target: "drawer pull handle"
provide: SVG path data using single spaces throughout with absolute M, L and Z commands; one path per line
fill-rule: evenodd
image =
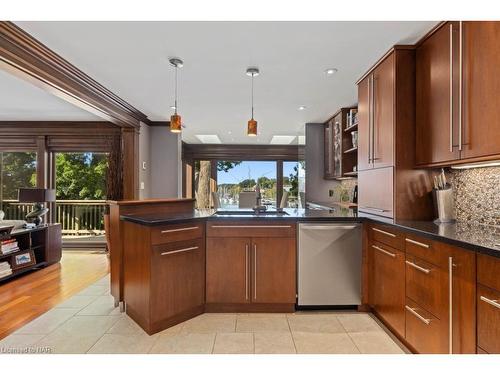
M 500 309 L 500 302 L 499 304 L 498 300 L 492 300 L 487 298 L 483 296 L 480 296 L 480 299 L 485 302 L 499 309 Z
M 190 227 L 174 229 L 164 230 L 161 231 L 162 234 L 177 232 L 193 230 L 200 228 L 197 226 L 194 227 Z
M 244 299 L 248 300 L 249 298 L 249 277 L 248 273 L 249 261 L 249 244 L 246 244 L 245 247 L 245 296 L 246 298 Z
M 396 235 L 392 233 L 388 232 L 385 231 L 377 228 L 371 228 L 375 231 L 386 235 L 394 238 L 396 237 Z
M 408 238 L 405 238 L 405 240 L 406 242 L 414 244 L 425 248 L 429 248 L 430 246 L 427 244 L 422 243 Z
M 429 269 L 427 269 L 420 266 L 410 261 L 405 261 L 405 263 L 418 270 L 427 274 L 428 274 L 432 271 Z
M 271 228 L 269 229 L 276 228 L 291 228 L 291 226 L 289 225 L 213 225 L 210 227 L 215 228 Z
M 198 249 L 200 247 L 196 246 L 194 247 L 190 247 L 177 250 L 166 252 L 162 252 L 161 255 L 169 255 L 177 253 L 185 252 Z
M 372 245 L 373 248 L 385 254 L 394 258 L 396 257 L 396 254 L 394 253 L 392 253 L 381 248 L 375 245 Z
M 430 319 L 427 319 L 423 317 L 415 311 L 416 310 L 412 308 L 407 305 L 405 305 L 406 310 L 408 310 L 410 312 L 420 320 L 423 322 L 427 325 L 431 324 L 430 323 Z

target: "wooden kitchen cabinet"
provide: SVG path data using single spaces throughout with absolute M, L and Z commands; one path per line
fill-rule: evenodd
M 500 259 L 486 255 L 478 254 L 477 261 L 477 341 L 478 351 L 493 354 L 500 354 L 500 279 L 498 276 L 500 273 Z
M 432 187 L 429 183 L 428 171 L 415 169 L 415 49 L 410 46 L 395 46 L 358 81 L 358 111 L 359 125 L 358 166 L 359 192 L 358 209 L 363 212 L 398 219 L 431 219 L 433 211 L 431 198 L 429 193 Z
M 416 93 L 416 145 L 417 155 L 416 164 L 422 166 L 439 166 L 500 159 L 500 120 L 496 114 L 498 105 L 497 93 L 500 89 L 500 53 L 498 49 L 498 41 L 500 37 L 500 22 L 449 22 L 445 23 L 420 43 L 417 48 Z
M 207 238 L 206 271 L 206 299 L 207 303 L 250 303 L 250 287 L 249 283 L 250 261 L 250 254 L 251 238 L 226 238 Z
M 296 257 L 295 240 L 291 238 L 254 238 L 252 241 L 253 278 L 252 293 L 252 302 L 265 303 L 296 303 Z
M 219 222 L 207 222 L 207 229 L 206 287 L 207 299 L 206 310 L 211 312 L 248 311 L 270 311 L 283 312 L 294 311 L 296 299 L 296 246 L 295 223 L 276 224 L 262 221 L 258 225 L 250 222 L 242 221 L 229 223 Z
M 416 51 L 416 165 L 423 165 L 458 160 L 460 156 L 458 145 L 458 103 L 457 99 L 458 81 L 458 69 L 453 69 L 458 63 L 458 55 L 457 23 L 448 22 L 421 43 Z
M 400 251 L 378 242 L 371 242 L 372 264 L 372 274 L 371 281 L 373 284 L 370 289 L 372 294 L 370 299 L 370 303 L 377 314 L 381 318 L 401 337 L 405 337 L 405 257 L 404 253 Z

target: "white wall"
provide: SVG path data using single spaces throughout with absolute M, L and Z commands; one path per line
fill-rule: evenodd
M 150 160 L 151 156 L 150 133 L 150 128 L 148 125 L 141 123 L 139 137 L 139 199 L 146 199 L 151 197 L 151 167 Z
M 182 176 L 181 147 L 181 137 L 177 134 L 171 133 L 168 127 L 158 126 L 149 127 L 150 155 L 150 171 L 150 198 L 176 198 L 182 196 Z

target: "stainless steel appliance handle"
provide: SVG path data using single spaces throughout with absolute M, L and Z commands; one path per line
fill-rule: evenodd
M 373 248 L 391 257 L 395 258 L 396 256 L 396 254 L 394 253 L 392 253 L 381 248 L 375 245 L 372 245 Z
M 258 245 L 254 244 L 254 300 L 257 300 L 257 246 Z
M 331 225 L 326 225 L 322 226 L 318 225 L 312 226 L 306 225 L 302 225 L 301 224 L 300 229 L 315 230 L 322 230 L 341 229 L 354 229 L 358 227 L 356 226 L 341 226 L 333 225 L 329 224 Z
M 184 252 L 195 250 L 199 248 L 200 247 L 196 246 L 194 247 L 190 247 L 177 250 L 166 252 L 162 252 L 161 255 L 169 255 Z
M 493 300 L 486 298 L 488 297 L 480 296 L 480 300 L 481 300 L 499 309 L 500 309 L 500 305 L 499 300 Z
M 160 232 L 163 234 L 177 232 L 193 230 L 200 228 L 197 226 L 195 227 L 188 227 L 175 229 L 163 230 Z
M 210 227 L 215 228 L 291 228 L 291 226 L 289 225 L 213 225 Z
M 249 264 L 249 244 L 245 244 L 245 297 L 247 301 L 249 298 L 249 274 L 248 270 Z
M 425 248 L 429 248 L 430 246 L 427 244 L 422 243 L 408 238 L 405 238 L 405 241 L 409 243 L 416 244 L 414 245 L 420 246 Z
M 379 212 L 388 212 L 388 210 L 384 209 L 377 208 L 368 206 L 360 206 L 360 208 L 362 208 L 371 210 Z
M 372 228 L 372 230 L 383 234 L 394 238 L 396 237 L 396 235 L 392 233 L 388 232 L 385 231 L 377 228 Z
M 459 20 L 459 124 L 458 143 L 459 151 L 463 150 L 462 149 L 462 124 L 463 120 L 462 111 L 463 81 L 462 77 L 463 73 L 463 22 Z
M 450 70 L 449 78 L 450 82 L 450 88 L 449 86 L 450 92 L 449 96 L 450 104 L 449 102 L 450 108 L 450 117 L 449 121 L 450 133 L 450 152 L 453 152 L 453 25 L 454 24 L 450 23 L 449 32 L 449 38 L 450 48 L 449 50 L 450 56 L 449 60 Z
M 423 317 L 415 311 L 416 310 L 412 308 L 407 305 L 405 305 L 406 310 L 408 310 L 410 312 L 419 319 L 423 322 L 428 325 L 430 324 L 430 319 L 427 319 Z
M 427 269 L 420 266 L 410 261 L 406 260 L 405 263 L 418 270 L 427 274 L 428 274 L 432 271 L 429 269 Z

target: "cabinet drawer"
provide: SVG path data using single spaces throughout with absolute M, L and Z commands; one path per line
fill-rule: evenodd
M 450 254 L 450 247 L 446 244 L 437 242 L 417 236 L 410 234 L 405 234 L 404 239 L 404 244 L 406 253 L 411 254 L 423 260 L 444 268 L 448 268 L 448 258 Z
M 244 237 L 295 237 L 295 223 L 287 222 L 278 223 L 269 221 L 259 221 L 258 223 L 245 221 L 237 222 L 232 221 L 227 223 L 223 221 L 211 222 L 207 223 L 207 237 L 229 237 L 233 238 Z
M 395 230 L 394 227 L 381 225 L 371 225 L 370 230 L 371 239 L 374 241 L 380 242 L 387 245 L 399 250 L 404 250 L 403 242 L 403 238 L 402 234 Z
M 184 223 L 158 227 L 151 230 L 151 241 L 153 245 L 161 244 L 192 239 L 199 238 L 203 238 L 203 233 L 204 227 L 203 223 Z
M 407 254 L 406 257 L 406 296 L 417 303 L 432 314 L 441 319 L 445 319 L 449 311 L 449 305 L 448 290 L 449 286 L 448 279 L 448 275 L 446 271 L 434 265 Z
M 446 322 L 438 319 L 407 297 L 405 306 L 406 328 L 406 340 L 418 353 L 435 354 L 442 354 L 449 353 L 448 342 L 449 333 Z
M 483 286 L 478 283 L 477 290 L 477 332 L 478 346 L 488 353 L 500 354 L 500 292 Z
M 482 254 L 477 254 L 477 281 L 482 284 L 493 289 L 500 290 L 500 258 L 497 258 L 490 256 Z

